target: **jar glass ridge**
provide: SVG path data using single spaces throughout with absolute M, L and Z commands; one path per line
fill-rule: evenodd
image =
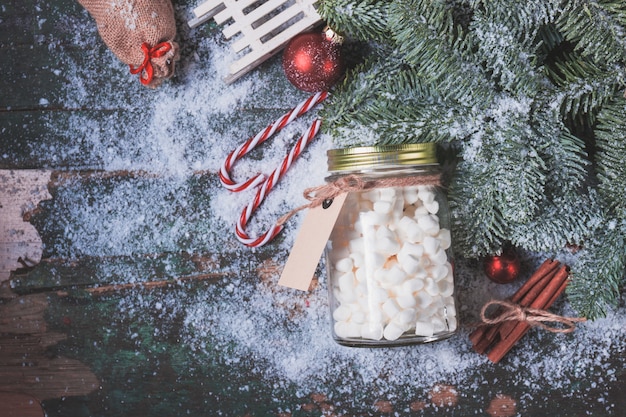
M 349 192 L 328 242 L 325 253 L 329 280 L 329 296 L 333 337 L 338 343 L 348 346 L 394 346 L 430 342 L 447 338 L 456 332 L 457 327 L 453 263 L 451 250 L 450 223 L 447 199 L 442 189 L 438 186 L 439 166 L 436 160 L 434 143 L 408 145 L 350 148 L 329 151 L 329 182 L 348 176 L 355 176 L 367 184 L 364 190 Z

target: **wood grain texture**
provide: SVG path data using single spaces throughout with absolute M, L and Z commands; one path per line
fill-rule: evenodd
M 7 392 L 0 392 L 0 402 L 2 405 L 2 412 L 4 417 L 44 417 L 45 414 L 39 401 L 35 398 L 29 395 L 19 393 Z
M 47 189 L 51 171 L 41 170 L 0 170 L 0 282 L 7 280 L 11 272 L 19 268 L 35 266 L 41 259 L 42 253 L 42 241 L 36 229 L 29 223 L 24 220 L 24 216 L 35 209 L 40 201 L 52 198 Z
M 25 394 L 40 401 L 52 398 L 86 395 L 99 387 L 100 383 L 87 366 L 77 360 L 53 355 L 47 349 L 66 339 L 65 334 L 48 330 L 44 317 L 48 304 L 48 298 L 43 293 L 6 300 L 0 305 L 0 374 L 0 391 L 9 397 L 9 393 Z M 18 397 L 10 400 L 20 402 Z

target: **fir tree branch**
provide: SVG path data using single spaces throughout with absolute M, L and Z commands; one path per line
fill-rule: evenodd
M 576 45 L 576 49 L 584 56 L 590 57 L 593 61 L 611 66 L 617 63 L 623 63 L 626 59 L 626 34 L 624 30 L 626 23 L 626 3 L 621 0 L 572 0 L 567 2 L 566 6 L 556 22 L 558 28 L 564 33 L 566 38 Z
M 554 99 L 560 102 L 560 110 L 564 119 L 576 120 L 582 118 L 587 125 L 594 125 L 595 117 L 600 108 L 613 97 L 614 93 L 623 83 L 624 70 L 610 71 L 606 70 L 592 61 L 575 52 L 560 50 L 554 61 L 544 67 L 548 77 L 558 88 L 555 93 Z
M 501 214 L 497 209 L 497 188 L 493 186 L 494 177 L 487 173 L 482 172 L 478 166 L 461 161 L 457 166 L 454 178 L 449 189 L 450 208 L 452 226 L 453 244 L 454 252 L 462 256 L 471 257 L 479 257 L 494 253 L 501 249 L 507 235 L 507 225 Z
M 387 7 L 389 2 L 381 0 L 322 0 L 318 5 L 317 11 L 327 24 L 335 31 L 343 35 L 348 35 L 355 39 L 363 41 L 383 41 L 389 38 L 390 36 L 387 30 Z
M 549 2 L 539 2 L 479 1 L 474 4 L 474 12 L 472 22 L 470 27 L 472 35 L 477 38 L 477 54 L 483 57 L 483 65 L 487 68 L 502 90 L 517 94 L 533 95 L 544 84 L 544 80 L 537 72 L 537 57 L 544 35 L 543 28 L 553 20 L 556 13 L 556 5 Z
M 580 245 L 587 241 L 597 227 L 600 227 L 604 219 L 601 214 L 601 209 L 592 193 L 588 194 L 570 194 L 563 196 L 557 195 L 552 198 L 547 198 L 539 204 L 540 209 L 532 221 L 522 224 L 514 224 L 509 238 L 511 243 L 516 246 L 534 252 L 555 252 L 569 244 Z
M 438 85 L 440 93 L 447 99 L 466 103 L 470 106 L 477 105 L 484 106 L 493 99 L 493 87 L 470 52 L 473 48 L 473 38 L 467 37 L 458 25 L 454 24 L 453 14 L 454 10 L 446 1 L 435 1 L 405 0 L 391 3 L 389 14 L 389 27 L 394 37 L 397 53 L 407 64 L 416 69 L 418 75 L 430 83 Z
M 610 208 L 621 221 L 626 220 L 626 165 L 623 160 L 626 153 L 626 99 L 619 93 L 612 101 L 603 107 L 598 116 L 598 126 L 596 130 L 596 145 L 598 149 L 596 156 L 596 161 L 600 183 L 599 189 Z
M 572 280 L 566 291 L 569 300 L 573 307 L 579 314 L 592 320 L 606 315 L 609 310 L 616 307 L 619 299 L 620 286 L 624 284 L 624 271 L 626 267 L 626 242 L 624 238 L 626 234 L 626 224 L 620 223 L 615 219 L 606 219 L 603 228 L 597 229 L 595 236 L 585 244 L 585 248 L 582 255 L 572 267 Z

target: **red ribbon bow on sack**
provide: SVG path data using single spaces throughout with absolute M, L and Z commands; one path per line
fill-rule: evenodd
M 171 48 L 171 44 L 167 42 L 160 43 L 151 48 L 144 42 L 141 46 L 144 53 L 144 58 L 143 62 L 139 67 L 135 68 L 131 65 L 129 65 L 131 74 L 136 74 L 140 73 L 140 80 L 142 84 L 147 85 L 153 80 L 154 71 L 151 63 L 151 59 L 164 56 Z M 145 78 L 143 72 L 145 70 Z

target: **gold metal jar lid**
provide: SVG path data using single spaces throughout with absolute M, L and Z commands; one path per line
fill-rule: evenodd
M 436 149 L 436 143 L 417 143 L 415 144 L 389 145 L 335 149 L 327 150 L 328 164 L 328 169 L 330 172 L 359 170 L 398 166 L 417 165 L 437 164 Z

